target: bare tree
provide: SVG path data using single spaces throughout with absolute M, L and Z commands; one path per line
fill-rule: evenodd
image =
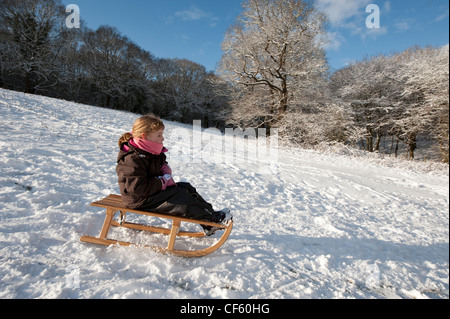
M 80 49 L 80 62 L 87 75 L 87 79 L 93 84 L 100 97 L 99 103 L 101 106 L 125 109 L 124 108 L 134 111 L 147 112 L 145 104 L 148 100 L 147 97 L 148 81 L 151 74 L 150 70 L 153 58 L 151 54 L 141 49 L 124 36 L 114 27 L 103 26 L 94 31 L 85 32 L 82 46 Z
M 24 81 L 24 90 L 27 92 L 32 92 L 44 86 L 53 84 L 49 83 L 51 76 L 56 71 L 55 62 L 58 52 L 58 48 L 55 48 L 54 44 L 59 32 L 63 26 L 63 16 L 64 9 L 61 5 L 59 0 L 31 0 L 27 1 L 11 0 L 0 0 L 0 25 L 3 40 L 0 44 L 3 57 L 2 58 L 3 62 L 11 72 L 15 72 L 22 76 Z
M 243 110 L 235 109 L 243 118 L 248 116 L 248 109 L 252 108 L 253 120 L 269 126 L 280 122 L 288 111 L 293 98 L 302 94 L 298 88 L 302 85 L 311 87 L 315 79 L 326 71 L 327 67 L 324 52 L 320 43 L 324 30 L 326 19 L 324 15 L 316 11 L 311 3 L 303 0 L 247 0 L 243 5 L 243 12 L 227 33 L 222 44 L 223 54 L 219 69 L 221 76 L 238 86 L 237 91 L 238 100 L 247 102 L 238 104 Z M 238 121 L 240 116 L 234 116 Z
M 224 85 L 217 76 L 210 72 L 206 71 L 205 67 L 194 62 L 184 59 L 163 59 L 157 62 L 155 70 L 155 91 L 159 96 L 161 101 L 164 101 L 164 109 L 159 113 L 164 117 L 185 123 L 192 123 L 192 119 L 199 119 L 206 125 L 216 124 L 216 122 L 223 122 L 222 116 L 220 115 L 222 107 L 226 108 L 227 102 L 223 89 Z
M 163 99 L 167 101 L 171 104 L 170 111 L 170 118 L 184 122 L 189 121 L 188 117 L 193 113 L 199 113 L 199 110 L 202 106 L 203 100 L 200 92 L 207 74 L 205 67 L 191 61 L 184 59 L 170 59 L 162 61 L 158 69 L 160 71 L 158 76 L 159 92 L 163 97 Z
M 193 118 L 201 119 L 210 125 L 215 125 L 219 122 L 224 122 L 228 91 L 226 83 L 197 63 L 186 60 L 157 59 L 124 36 L 115 28 L 103 25 L 96 30 L 88 29 L 81 20 L 81 28 L 65 28 L 66 12 L 59 0 L 0 0 L 0 86 L 90 104 L 122 109 L 138 113 L 154 112 L 165 117 L 184 122 L 190 122 Z

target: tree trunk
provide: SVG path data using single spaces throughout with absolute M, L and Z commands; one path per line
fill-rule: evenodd
M 280 95 L 280 100 L 279 115 L 279 119 L 277 120 L 281 120 L 283 118 L 287 111 L 288 105 L 288 98 L 289 96 L 287 86 L 287 80 L 284 78 L 282 78 L 282 85 Z
M 411 134 L 409 138 L 408 147 L 409 158 L 414 159 L 414 152 L 417 147 L 416 138 L 416 134 Z
M 395 156 L 397 159 L 398 154 L 399 144 L 399 140 L 398 138 L 396 143 L 395 150 Z
M 379 133 L 377 133 L 376 141 L 375 142 L 374 151 L 379 151 L 379 149 L 381 141 L 382 135 Z
M 3 87 L 4 84 L 3 79 L 3 64 L 1 54 L 0 57 L 0 87 Z
M 288 94 L 283 92 L 281 95 L 280 105 L 279 110 L 279 116 L 278 120 L 280 120 L 283 118 L 287 111 L 288 105 Z
M 24 81 L 25 87 L 25 93 L 33 93 L 31 89 L 31 81 L 30 76 L 31 78 L 30 72 L 26 72 L 25 75 Z

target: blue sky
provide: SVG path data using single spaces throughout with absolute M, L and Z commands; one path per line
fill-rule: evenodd
M 242 11 L 241 4 L 242 0 L 127 0 L 63 0 L 63 5 L 74 4 L 79 5 L 81 17 L 92 30 L 102 25 L 114 26 L 124 35 L 141 47 L 159 58 L 185 58 L 203 65 L 209 70 L 214 70 L 222 54 L 221 43 L 228 28 Z M 327 55 L 331 68 L 335 70 L 343 67 L 350 62 L 381 53 L 387 54 L 402 51 L 416 44 L 422 46 L 442 46 L 449 43 L 449 0 L 444 0 L 317 0 L 317 6 L 329 15 L 330 22 L 328 30 L 329 44 L 327 48 Z M 366 9 L 371 3 L 379 7 L 380 28 L 367 28 L 366 21 L 373 11 L 366 13 Z

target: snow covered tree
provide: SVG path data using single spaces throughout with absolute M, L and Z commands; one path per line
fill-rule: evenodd
M 407 146 L 408 157 L 415 158 L 414 153 L 417 147 L 417 140 L 419 136 L 434 140 L 439 143 L 442 161 L 448 161 L 448 90 L 449 82 L 448 46 L 439 49 L 415 47 L 390 56 L 380 55 L 357 62 L 336 72 L 331 78 L 331 89 L 334 96 L 351 107 L 355 131 L 359 134 L 363 128 L 365 132 L 360 137 L 362 147 L 370 152 L 379 151 L 380 143 L 382 138 L 392 136 L 392 146 L 395 138 L 397 142 L 393 151 L 397 155 L 399 140 Z
M 438 142 L 441 160 L 448 163 L 449 159 L 449 46 L 447 45 L 441 48 L 422 48 L 414 47 L 399 54 L 399 59 L 401 62 L 401 81 L 405 84 L 401 93 L 401 102 L 409 104 L 407 116 L 405 120 L 395 122 L 400 127 L 403 134 L 407 136 L 415 136 L 420 133 L 425 134 Z
M 382 137 L 387 135 L 392 123 L 389 119 L 393 116 L 395 109 L 393 107 L 400 94 L 399 82 L 394 78 L 397 66 L 387 57 L 383 55 L 368 58 L 337 71 L 331 78 L 331 87 L 333 95 L 347 102 L 351 108 L 354 122 L 357 129 L 353 132 L 359 132 L 366 131 L 360 137 L 361 146 L 366 150 L 370 152 L 379 151 L 380 144 Z
M 235 105 L 233 112 L 234 124 L 251 125 L 256 123 L 260 126 L 264 125 L 268 127 L 279 124 L 293 105 L 303 93 L 301 87 L 315 87 L 314 83 L 328 68 L 320 41 L 325 30 L 325 16 L 317 11 L 311 2 L 300 0 L 247 0 L 243 5 L 243 12 L 227 33 L 222 44 L 223 54 L 219 67 L 220 75 L 225 78 L 236 86 Z

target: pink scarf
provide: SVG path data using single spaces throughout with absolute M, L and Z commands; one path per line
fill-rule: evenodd
M 163 151 L 167 151 L 162 144 L 149 141 L 138 138 L 134 138 L 129 141 L 129 143 L 134 147 L 136 147 L 140 149 L 155 155 L 160 155 Z

